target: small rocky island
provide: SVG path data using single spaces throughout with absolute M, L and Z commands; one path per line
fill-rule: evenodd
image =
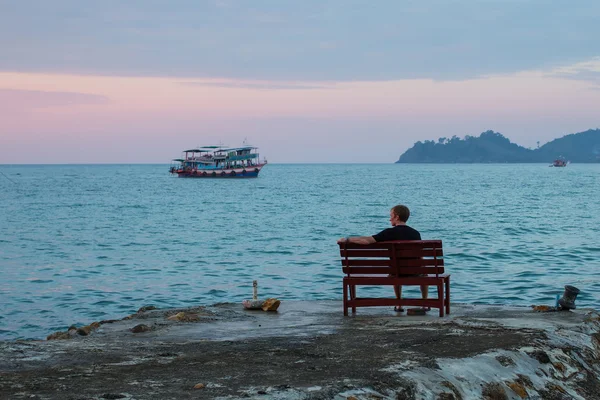
M 454 136 L 450 138 L 439 138 L 437 142 L 430 140 L 415 143 L 412 147 L 402 154 L 396 163 L 549 163 L 560 156 L 571 162 L 578 163 L 600 163 L 600 129 L 591 129 L 584 132 L 570 134 L 547 143 L 535 149 L 526 148 L 513 143 L 501 134 L 493 131 L 482 132 L 479 137 L 467 136 L 463 139 Z

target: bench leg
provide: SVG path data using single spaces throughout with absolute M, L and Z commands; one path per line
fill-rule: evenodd
M 446 314 L 450 314 L 450 277 L 448 276 L 445 281 L 445 298 Z
M 350 288 L 350 297 L 353 301 L 356 297 L 356 287 L 355 285 L 351 285 Z M 353 314 L 356 313 L 356 307 L 354 306 L 352 306 L 352 312 Z
M 349 296 L 348 285 L 346 282 L 343 282 L 343 302 L 344 316 L 348 316 L 348 306 L 347 304 Z
M 444 316 L 444 297 L 443 282 L 439 282 L 437 285 L 437 296 L 439 308 L 439 316 L 442 317 Z

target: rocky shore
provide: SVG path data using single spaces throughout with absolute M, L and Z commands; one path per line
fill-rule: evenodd
M 147 306 L 134 315 L 115 321 L 102 321 L 48 337 L 57 340 L 0 342 L 0 399 L 9 399 L 300 399 L 600 399 L 600 315 L 595 309 L 557 312 L 535 312 L 531 308 L 461 305 L 453 305 L 451 316 L 439 318 L 434 311 L 422 317 L 397 314 L 386 308 L 359 309 L 355 316 L 343 317 L 341 303 L 336 301 L 298 302 L 283 301 L 278 312 L 248 311 L 238 304 L 225 304 L 174 310 L 157 310 Z

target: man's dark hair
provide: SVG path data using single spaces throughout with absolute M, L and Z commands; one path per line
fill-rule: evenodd
M 391 209 L 395 215 L 399 217 L 399 218 L 402 222 L 406 222 L 409 218 L 410 214 L 409 208 L 403 205 L 396 205 Z

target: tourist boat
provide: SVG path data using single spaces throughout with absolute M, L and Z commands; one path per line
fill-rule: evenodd
M 556 167 L 566 167 L 568 163 L 564 158 L 560 157 L 555 160 L 554 160 L 552 165 L 549 166 Z
M 184 157 L 180 159 L 173 159 L 174 164 L 170 167 L 169 172 L 179 177 L 200 178 L 242 178 L 257 177 L 262 168 L 267 164 L 266 159 L 260 160 L 257 147 L 247 146 L 236 148 L 228 148 L 221 146 L 204 146 L 197 148 L 183 151 Z

